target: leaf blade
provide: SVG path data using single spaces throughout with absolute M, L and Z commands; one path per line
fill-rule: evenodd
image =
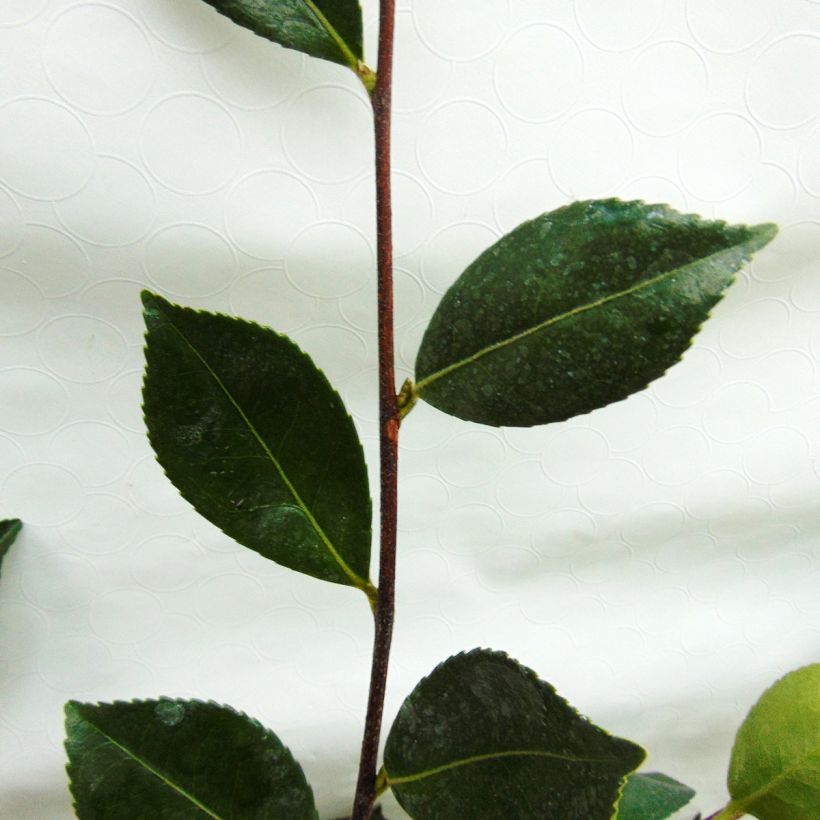
M 221 14 L 258 35 L 288 48 L 298 50 L 311 56 L 344 65 L 356 73 L 363 58 L 362 12 L 359 0 L 204 0 Z
M 547 683 L 503 654 L 484 649 L 451 657 L 420 682 L 402 706 L 388 736 L 384 757 L 387 782 L 403 807 L 417 820 L 456 820 L 467 816 L 479 820 L 508 816 L 554 819 L 580 816 L 594 820 L 610 818 L 624 778 L 643 761 L 644 751 L 630 742 L 613 737 L 585 721 Z
M 474 261 L 445 295 L 424 335 L 416 363 L 415 394 L 452 416 L 497 426 L 528 426 L 564 420 L 624 398 L 645 387 L 678 361 L 741 265 L 777 233 L 774 225 L 732 226 L 677 213 L 670 208 L 614 199 L 575 203 L 522 224 Z
M 661 773 L 641 773 L 631 775 L 627 780 L 618 808 L 617 820 L 664 820 L 690 802 L 695 795 L 695 790 Z
M 2 566 L 3 559 L 13 544 L 22 529 L 22 522 L 18 519 L 8 519 L 0 521 L 0 570 Z
M 66 743 L 70 784 L 79 818 L 177 818 L 226 817 L 269 818 L 273 820 L 318 820 L 311 791 L 298 764 L 276 735 L 243 714 L 208 701 L 162 699 L 154 701 L 116 702 L 112 704 L 86 704 L 70 701 L 66 706 Z
M 145 291 L 146 369 L 143 389 L 144 413 L 150 440 L 161 466 L 182 495 L 205 517 L 243 545 L 283 565 L 327 581 L 351 585 L 373 595 L 369 574 L 372 511 L 364 456 L 355 428 L 339 397 L 313 362 L 289 339 L 252 323 L 177 306 Z
M 724 813 L 749 813 L 763 820 L 814 820 L 820 805 L 820 664 L 812 664 L 787 674 L 767 690 L 753 707 L 738 731 L 732 753 L 727 786 L 732 799 Z

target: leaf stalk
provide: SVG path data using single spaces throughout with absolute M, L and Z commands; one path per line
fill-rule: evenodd
M 397 397 L 397 404 L 399 412 L 399 420 L 401 421 L 406 417 L 416 404 L 419 398 L 419 395 L 413 382 L 409 377 L 405 381 Z

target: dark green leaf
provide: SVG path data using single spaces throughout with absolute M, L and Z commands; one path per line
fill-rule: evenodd
M 146 374 L 143 392 L 145 418 L 151 443 L 163 468 L 183 496 L 204 516 L 240 543 L 285 566 L 322 579 L 363 589 L 372 599 L 373 589 L 368 579 L 371 541 L 371 506 L 364 455 L 352 421 L 326 377 L 293 342 L 271 330 L 241 320 L 174 306 L 156 295 L 143 293 L 146 325 Z
M 661 773 L 632 774 L 627 781 L 622 797 L 618 805 L 617 820 L 664 820 L 691 801 L 695 794 L 693 789 Z
M 303 52 L 311 56 L 327 60 L 347 66 L 357 73 L 363 56 L 362 33 L 362 14 L 359 0 L 205 0 L 208 4 L 240 25 L 280 45 Z
M 775 225 L 732 226 L 678 213 L 666 206 L 615 200 L 577 202 L 522 224 L 475 260 L 444 296 L 423 338 L 416 364 L 416 394 L 450 415 L 491 425 L 529 426 L 564 420 L 622 399 L 642 389 L 677 362 L 741 266 L 776 235 Z
M 727 819 L 749 814 L 762 820 L 816 820 L 820 815 L 820 662 L 791 672 L 768 689 L 752 709 L 738 732 L 733 749 L 728 779 L 731 803 L 719 816 Z
M 2 565 L 2 561 L 5 556 L 17 537 L 22 528 L 22 523 L 19 519 L 0 520 L 0 566 Z
M 82 820 L 198 820 L 206 817 L 257 820 L 318 820 L 311 790 L 299 765 L 275 735 L 245 715 L 218 704 L 164 698 L 157 701 L 119 702 L 93 705 L 70 701 L 66 706 L 68 770 L 77 816 Z
M 643 761 L 645 753 L 639 746 L 606 733 L 580 716 L 550 685 L 504 654 L 484 649 L 451 657 L 420 682 L 402 706 L 390 732 L 385 751 L 385 775 L 400 804 L 416 820 L 610 820 L 625 777 Z

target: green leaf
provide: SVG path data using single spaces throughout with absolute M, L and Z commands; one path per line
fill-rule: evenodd
M 415 394 L 445 412 L 464 419 L 496 426 L 529 426 L 564 420 L 625 398 L 642 389 L 678 361 L 740 267 L 777 234 L 775 225 L 733 226 L 678 213 L 667 206 L 612 200 L 577 202 L 522 224 L 475 260 L 446 293 L 423 338 L 417 361 Z
M 816 820 L 820 814 L 820 664 L 813 664 L 789 673 L 765 692 L 740 727 L 734 744 L 728 778 L 728 786 L 732 801 L 719 816 L 727 818 L 750 814 L 762 820 Z
M 143 391 L 145 422 L 157 458 L 181 494 L 205 517 L 243 545 L 280 564 L 327 581 L 355 586 L 373 598 L 375 592 L 369 579 L 372 513 L 364 455 L 353 422 L 322 372 L 291 340 L 273 331 L 245 321 L 177 306 L 145 291 L 146 371 Z
M 416 686 L 401 708 L 386 743 L 384 775 L 402 807 L 416 820 L 519 820 L 610 820 L 625 777 L 643 761 L 645 753 L 637 744 L 611 736 L 582 717 L 545 682 L 503 653 L 478 649 L 449 658 Z
M 664 820 L 690 802 L 695 795 L 695 791 L 687 786 L 661 773 L 632 774 L 628 779 L 618 806 L 617 820 Z
M 158 700 L 85 705 L 71 700 L 66 706 L 66 749 L 69 757 L 68 772 L 77 815 L 82 820 L 182 820 L 186 818 L 241 818 L 247 820 L 318 820 L 313 797 L 300 766 L 274 734 L 247 716 L 216 703 L 162 698 Z
M 204 0 L 212 7 L 238 24 L 269 40 L 288 48 L 297 50 L 314 57 L 345 65 L 358 73 L 363 56 L 362 13 L 359 0 Z
M 17 537 L 22 528 L 22 523 L 19 519 L 0 520 L 0 568 L 2 565 L 2 561 Z

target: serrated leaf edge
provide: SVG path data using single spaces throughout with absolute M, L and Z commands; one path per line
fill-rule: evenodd
M 273 731 L 248 714 L 229 705 L 219 703 L 210 699 L 206 700 L 195 698 L 175 698 L 163 696 L 157 699 L 116 700 L 109 702 L 86 703 L 70 699 L 65 705 L 64 710 L 67 721 L 70 712 L 90 726 L 112 744 L 187 799 L 211 817 L 220 820 L 224 820 L 191 795 L 164 776 L 157 770 L 136 756 L 104 732 L 79 711 L 80 707 L 88 707 L 92 708 L 107 707 L 153 705 L 165 702 L 184 705 L 195 704 L 201 706 L 211 706 L 230 713 L 246 721 L 261 732 L 264 737 L 273 739 L 282 747 L 302 773 L 305 784 L 315 808 L 315 799 L 312 788 L 305 778 L 303 769 L 290 750 Z M 69 787 L 77 805 L 71 776 L 73 767 L 70 758 L 65 768 L 69 779 Z M 69 737 L 63 742 L 67 753 Z M 314 807 L 314 816 L 319 819 Z
M 166 315 L 166 320 L 199 359 L 236 410 L 277 470 L 299 506 L 336 562 L 351 581 L 353 586 L 363 591 L 374 609 L 378 591 L 369 578 L 362 578 L 349 567 L 300 497 L 266 444 L 231 394 L 224 386 L 218 376 L 180 330 L 174 324 Z M 338 392 L 332 385 L 323 370 L 316 365 L 312 358 L 289 337 L 259 323 L 224 313 L 204 310 L 175 304 L 161 296 L 146 289 L 141 294 L 145 314 L 149 308 L 149 301 L 168 305 L 179 310 L 205 317 L 217 317 L 272 334 L 292 348 L 315 369 L 330 391 L 337 399 L 345 417 L 356 430 L 355 422 Z M 141 410 L 155 458 L 166 477 L 184 499 L 201 515 L 195 505 L 177 487 L 158 458 L 143 400 Z M 143 370 L 141 394 L 144 398 L 148 371 L 147 362 Z M 365 461 L 361 439 L 357 430 L 356 443 L 363 462 Z M 143 353 L 147 352 L 149 331 L 146 320 Z M 368 481 L 368 504 L 372 530 L 372 497 L 369 492 Z M 235 539 L 218 526 L 214 525 L 230 538 Z
M 383 765 L 387 786 L 401 785 L 405 783 L 416 782 L 461 766 L 500 758 L 522 756 L 536 756 L 581 763 L 600 763 L 615 762 L 617 758 L 592 759 L 561 755 L 540 750 L 513 750 L 513 751 L 489 753 L 462 759 L 409 775 L 403 775 L 393 778 Z M 427 675 L 418 682 L 408 697 L 409 698 L 422 686 L 448 664 L 455 660 L 475 656 L 489 657 L 505 662 L 526 677 L 540 689 L 547 689 L 551 694 L 558 698 L 581 720 L 587 720 L 577 709 L 558 693 L 554 686 L 538 676 L 536 672 L 510 656 L 504 651 L 488 649 L 478 647 L 471 650 L 460 652 L 441 662 Z M 619 801 L 628 775 L 621 777 L 618 800 Z M 615 738 L 612 734 L 595 724 L 596 728 L 608 737 Z M 643 753 L 645 758 L 645 752 L 638 744 L 628 741 Z M 635 768 L 643 762 L 639 761 Z
M 313 0 L 301 0 L 305 8 L 313 17 L 315 21 L 331 40 L 345 62 L 343 63 L 323 57 L 318 58 L 344 65 L 358 75 L 363 64 L 363 43 L 361 58 L 357 54 L 353 47 L 342 37 Z M 210 0 L 206 0 L 218 14 L 226 17 L 236 24 L 251 31 L 255 34 L 288 49 L 297 51 L 312 57 L 317 57 L 297 46 L 291 46 L 269 36 L 265 32 L 263 23 L 257 19 L 251 22 L 253 18 L 249 15 L 245 22 L 241 22 L 232 14 L 216 5 Z M 355 2 L 363 28 L 362 11 L 361 2 Z
M 772 223 L 763 223 L 753 226 L 732 226 L 722 220 L 705 220 L 695 214 L 681 214 L 665 204 L 649 204 L 642 200 L 625 201 L 613 199 L 600 201 L 590 200 L 573 204 L 583 204 L 593 202 L 619 202 L 626 206 L 639 205 L 673 215 L 681 222 L 707 223 L 716 227 L 744 227 L 760 233 L 743 242 L 732 245 L 717 252 L 697 259 L 685 265 L 671 269 L 631 287 L 552 317 L 534 326 L 484 348 L 427 376 L 415 383 L 413 390 L 415 396 L 423 398 L 423 391 L 432 384 L 458 370 L 473 363 L 487 355 L 537 333 L 562 321 L 651 287 L 675 275 L 685 274 L 689 269 L 718 258 L 722 255 L 740 251 L 742 258 L 732 275 L 729 284 L 734 283 L 736 271 L 750 259 L 752 253 L 764 246 L 777 235 L 777 227 Z M 697 336 L 706 320 L 711 316 L 711 309 L 692 335 L 692 339 Z M 512 233 L 546 215 L 545 213 L 518 226 Z M 468 269 L 478 260 L 480 256 L 466 268 Z M 665 372 L 683 357 L 679 357 Z M 484 253 L 495 247 L 496 243 Z

